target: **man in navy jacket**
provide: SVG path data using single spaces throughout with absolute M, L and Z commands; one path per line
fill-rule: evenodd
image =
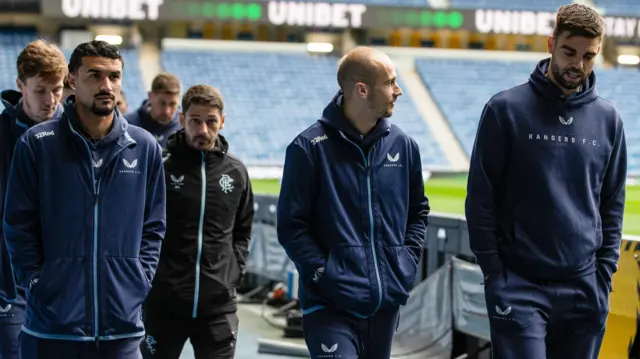
M 135 126 L 130 126 L 115 109 L 116 95 L 120 89 L 123 64 L 118 48 L 101 41 L 79 44 L 72 54 L 69 65 L 69 81 L 76 93 L 65 100 L 63 116 L 59 120 L 42 123 L 27 130 L 17 143 L 9 177 L 3 228 L 11 260 L 18 282 L 25 286 L 27 306 L 21 345 L 21 359 L 88 358 L 105 357 L 123 359 L 140 358 L 139 345 L 145 333 L 141 318 L 141 306 L 146 297 L 158 263 L 160 246 L 165 230 L 165 190 L 161 148 L 149 133 Z
M 168 139 L 171 135 L 182 128 L 180 121 L 178 108 L 179 108 L 181 85 L 180 80 L 174 75 L 170 73 L 160 73 L 152 80 L 151 90 L 148 94 L 148 99 L 143 101 L 140 107 L 125 116 L 128 122 L 133 125 L 141 127 L 148 131 L 153 135 L 163 148 L 166 148 Z
M 60 101 L 63 95 L 63 80 L 67 73 L 66 59 L 60 49 L 41 40 L 37 40 L 28 44 L 18 56 L 16 64 L 18 77 L 16 81 L 20 91 L 6 90 L 0 93 L 0 99 L 5 107 L 0 117 L 0 220 L 3 215 L 7 182 L 15 145 L 19 137 L 30 127 L 47 120 L 59 118 L 62 112 Z M 25 303 L 24 298 L 24 288 L 16 283 L 6 248 L 2 229 L 0 225 L 0 359 L 17 359 L 19 351 L 19 336 L 24 318 Z
M 471 160 L 466 208 L 471 247 L 485 276 L 485 294 L 491 329 L 493 359 L 537 359 L 542 358 L 597 359 L 607 320 L 612 278 L 617 269 L 622 232 L 627 164 L 627 157 L 623 124 L 615 107 L 597 95 L 593 70 L 604 32 L 604 20 L 592 9 L 584 5 L 572 4 L 559 8 L 554 33 L 547 41 L 551 57 L 540 62 L 531 75 L 528 83 L 503 91 L 492 97 L 486 105 L 481 118 Z
M 345 55 L 338 70 L 338 80 L 341 90 L 326 107 L 320 120 L 297 136 L 287 149 L 277 215 L 278 238 L 300 273 L 300 301 L 303 312 L 303 327 L 306 342 L 312 358 L 341 357 L 346 358 L 389 359 L 393 334 L 397 327 L 399 306 L 406 304 L 415 278 L 425 236 L 429 206 L 425 196 L 420 153 L 417 143 L 390 121 L 396 99 L 403 93 L 397 84 L 394 66 L 386 55 L 372 48 L 360 47 Z

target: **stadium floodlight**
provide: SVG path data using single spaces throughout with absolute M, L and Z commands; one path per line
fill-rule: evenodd
M 640 64 L 640 57 L 636 55 L 619 55 L 617 60 L 619 64 L 624 65 L 636 65 Z
M 311 42 L 307 44 L 307 51 L 311 52 L 322 53 L 329 53 L 333 51 L 334 46 L 330 43 Z
M 121 36 L 117 35 L 97 35 L 94 40 L 103 41 L 104 41 L 112 45 L 118 45 L 122 44 L 123 40 Z

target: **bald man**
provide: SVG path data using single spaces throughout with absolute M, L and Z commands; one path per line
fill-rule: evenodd
M 421 256 L 430 208 L 424 190 L 420 153 L 416 142 L 390 121 L 395 102 L 402 92 L 396 81 L 396 73 L 392 61 L 382 52 L 361 46 L 344 56 L 338 68 L 338 83 L 341 89 L 324 110 L 321 119 L 297 136 L 287 148 L 277 215 L 278 238 L 300 274 L 299 300 L 303 311 L 303 326 L 306 342 L 312 358 L 373 359 L 386 359 L 390 357 L 392 339 L 399 320 L 399 306 L 406 304 Z

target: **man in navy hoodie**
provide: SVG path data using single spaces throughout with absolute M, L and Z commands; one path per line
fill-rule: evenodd
M 393 335 L 397 327 L 399 306 L 406 304 L 415 278 L 425 236 L 429 206 L 425 195 L 419 148 L 414 140 L 389 121 L 396 99 L 402 94 L 393 64 L 385 54 L 367 47 L 360 47 L 345 55 L 339 66 L 338 81 L 341 89 L 324 110 L 322 118 L 295 138 L 287 148 L 277 215 L 278 238 L 300 274 L 300 302 L 303 313 L 303 327 L 306 342 L 312 358 L 342 357 L 346 358 L 389 359 Z
M 164 149 L 167 145 L 167 141 L 170 135 L 182 128 L 180 123 L 178 110 L 179 106 L 181 86 L 179 79 L 175 75 L 168 73 L 159 73 L 152 82 L 151 90 L 148 94 L 148 99 L 144 101 L 139 108 L 125 116 L 126 120 L 131 124 L 143 128 L 152 134 Z
M 485 295 L 491 330 L 493 359 L 557 358 L 594 359 L 598 357 L 608 315 L 612 278 L 617 269 L 624 210 L 627 157 L 623 125 L 616 107 L 598 96 L 595 86 L 594 61 L 600 49 L 604 28 L 603 19 L 592 9 L 584 5 L 572 4 L 559 8 L 553 35 L 548 38 L 548 48 L 552 58 L 539 62 L 527 83 L 496 94 L 486 104 L 480 122 L 471 160 L 466 208 L 471 247 L 485 276 Z
M 139 345 L 145 333 L 141 317 L 141 306 L 147 295 L 158 263 L 160 247 L 165 230 L 165 187 L 161 148 L 149 133 L 128 123 L 115 111 L 116 97 L 121 85 L 123 63 L 118 48 L 100 40 L 78 45 L 71 56 L 69 64 L 69 82 L 77 91 L 65 101 L 63 115 L 59 120 L 45 122 L 29 129 L 17 142 L 8 181 L 3 227 L 7 246 L 17 281 L 26 288 L 26 312 L 21 339 L 21 359 L 92 358 L 128 359 L 140 358 Z
M 28 44 L 17 58 L 17 76 L 16 84 L 20 91 L 6 90 L 0 93 L 0 98 L 5 108 L 0 117 L 0 219 L 3 215 L 6 188 L 14 147 L 19 137 L 30 127 L 41 122 L 60 117 L 62 110 L 60 103 L 63 93 L 63 81 L 67 72 L 66 60 L 63 54 L 56 46 L 41 40 L 37 40 Z M 2 229 L 0 225 L 0 359 L 17 359 L 19 348 L 18 340 L 24 318 L 24 288 L 16 283 L 6 248 Z

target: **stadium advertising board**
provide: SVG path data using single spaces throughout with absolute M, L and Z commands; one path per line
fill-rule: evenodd
M 545 36 L 551 33 L 555 24 L 555 12 L 515 11 L 487 10 L 474 10 L 472 15 L 466 17 L 472 21 L 466 21 L 464 28 L 473 31 L 484 33 L 512 34 L 529 35 L 541 35 Z M 607 37 L 631 39 L 640 37 L 640 18 L 626 17 L 604 16 L 606 28 L 605 33 Z
M 191 20 L 236 21 L 279 25 L 329 28 L 416 27 L 441 28 L 457 29 L 462 27 L 465 20 L 463 12 L 458 11 L 427 9 L 378 7 L 367 6 L 362 4 L 332 3 L 319 3 L 288 1 L 249 1 L 245 0 L 229 1 L 205 0 L 41 0 L 42 16 L 57 18 L 78 18 L 102 20 Z
M 551 33 L 555 20 L 555 13 L 551 12 L 486 10 L 464 10 L 370 6 L 362 4 L 327 2 L 275 1 L 251 1 L 243 0 L 229 1 L 207 0 L 42 0 L 41 7 L 43 16 L 69 18 L 82 18 L 106 20 L 203 20 L 252 22 L 265 24 L 323 28 L 392 28 L 396 27 L 446 29 L 463 29 L 483 33 L 531 35 L 547 35 Z M 606 36 L 618 38 L 640 38 L 640 18 L 605 16 Z

